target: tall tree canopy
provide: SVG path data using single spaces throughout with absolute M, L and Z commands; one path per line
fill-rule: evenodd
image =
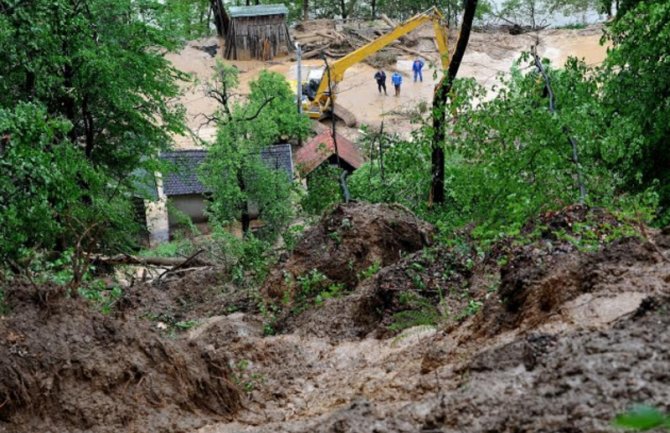
M 37 173 L 44 173 L 43 184 L 53 185 L 48 176 L 59 176 L 60 162 L 75 161 L 79 169 L 59 179 L 74 187 L 63 187 L 42 195 L 22 195 L 24 200 L 34 197 L 35 203 L 24 203 L 26 209 L 39 209 L 56 226 L 50 233 L 58 234 L 33 243 L 30 235 L 23 245 L 51 247 L 60 238 L 62 248 L 68 232 L 79 233 L 94 224 L 99 230 L 89 232 L 100 240 L 102 227 L 110 228 L 111 213 L 102 211 L 101 205 L 126 197 L 133 180 L 131 174 L 140 166 L 149 166 L 159 150 L 169 146 L 172 134 L 182 131 L 183 108 L 171 102 L 180 93 L 176 80 L 180 75 L 164 57 L 166 51 L 179 48 L 179 32 L 174 26 L 174 15 L 167 5 L 153 0 L 29 0 L 20 2 L 0 1 L 0 121 L 4 156 L 34 154 L 34 170 L 14 171 L 11 178 L 3 177 L 3 182 L 10 182 L 0 192 L 0 224 L 11 224 L 12 191 L 35 188 Z M 79 207 L 91 213 L 81 212 L 75 220 L 67 220 L 62 209 Z M 30 229 L 36 235 L 46 226 L 37 224 Z M 43 131 L 34 131 L 35 125 L 42 125 Z

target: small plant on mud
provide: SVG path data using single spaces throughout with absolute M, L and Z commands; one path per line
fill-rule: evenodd
M 249 370 L 252 365 L 250 361 L 242 358 L 234 367 L 233 380 L 236 384 L 240 385 L 245 392 L 249 394 L 261 384 L 265 381 L 264 376 L 259 373 L 250 373 Z
M 299 224 L 295 225 L 289 227 L 282 235 L 284 241 L 285 247 L 288 252 L 292 252 L 297 244 L 301 236 L 305 229 L 305 225 Z
M 328 234 L 329 238 L 333 240 L 338 246 L 341 244 L 342 240 L 341 234 L 337 231 L 333 231 Z
M 372 277 L 378 273 L 381 268 L 381 264 L 379 261 L 375 261 L 374 263 L 367 268 L 361 271 L 358 275 L 358 280 L 361 281 L 365 280 Z
M 316 296 L 315 301 L 315 305 L 322 305 L 327 299 L 331 299 L 336 298 L 341 296 L 345 288 L 343 284 L 339 283 L 335 283 L 328 286 L 326 290 L 322 291 Z
M 457 317 L 457 320 L 461 320 L 474 315 L 480 310 L 483 305 L 483 302 L 471 298 L 466 306 Z
M 413 292 L 402 292 L 399 296 L 399 300 L 400 305 L 406 306 L 407 309 L 394 314 L 392 323 L 388 327 L 389 330 L 396 332 L 417 326 L 437 326 L 442 317 L 437 308 L 432 305 L 430 301 Z
M 83 285 L 78 288 L 79 295 L 86 299 L 96 306 L 103 314 L 109 314 L 118 300 L 122 297 L 123 293 L 121 288 L 117 286 L 110 288 L 106 287 L 103 281 L 97 280 L 87 284 Z
M 670 414 L 665 414 L 653 407 L 644 405 L 640 405 L 635 407 L 631 410 L 616 417 L 613 423 L 616 427 L 619 427 L 629 429 L 636 431 L 645 431 L 658 428 L 662 428 L 666 430 L 670 430 Z

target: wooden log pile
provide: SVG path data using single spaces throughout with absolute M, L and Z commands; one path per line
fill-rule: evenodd
M 295 26 L 293 34 L 293 40 L 301 45 L 304 59 L 317 58 L 324 54 L 331 58 L 340 58 L 368 43 L 399 25 L 382 13 L 380 17 L 387 27 L 376 28 L 358 23 L 349 23 L 345 25 L 336 25 L 332 22 L 323 22 L 319 19 L 318 26 L 311 22 L 300 23 Z M 382 51 L 399 54 L 398 51 L 414 56 L 421 56 L 425 58 L 425 54 L 411 48 L 418 44 L 417 36 L 408 34 L 393 43 Z

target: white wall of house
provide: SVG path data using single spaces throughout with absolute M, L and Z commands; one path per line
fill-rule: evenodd
M 149 242 L 151 248 L 161 243 L 169 241 L 169 230 L 167 204 L 167 198 L 164 193 L 162 179 L 159 173 L 156 173 L 156 178 L 158 199 L 154 201 L 145 200 L 146 218 L 149 235 Z

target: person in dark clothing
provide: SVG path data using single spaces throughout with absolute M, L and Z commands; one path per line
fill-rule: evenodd
M 383 89 L 385 95 L 387 95 L 386 84 L 386 75 L 384 71 L 380 69 L 374 76 L 378 86 L 378 90 L 381 95 L 381 93 Z

